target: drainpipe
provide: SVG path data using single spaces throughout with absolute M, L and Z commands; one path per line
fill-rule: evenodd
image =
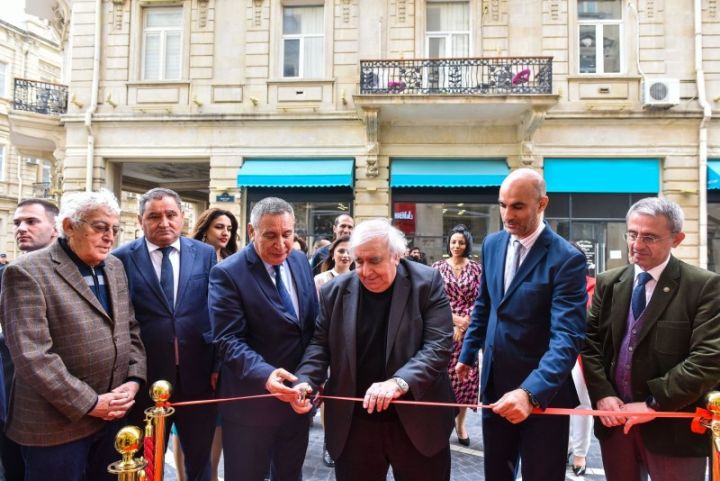
M 699 217 L 698 221 L 699 231 L 699 244 L 698 251 L 700 267 L 707 268 L 707 178 L 708 124 L 712 116 L 712 109 L 706 98 L 705 79 L 703 68 L 702 41 L 702 0 L 694 0 L 695 61 L 697 93 L 698 101 L 703 111 L 703 117 L 699 125 L 698 136 L 698 171 Z
M 102 0 L 96 0 L 94 40 L 93 67 L 93 71 L 91 87 L 91 101 L 85 113 L 84 122 L 87 134 L 86 173 L 86 191 L 92 191 L 93 187 L 92 183 L 93 179 L 94 157 L 94 151 L 95 139 L 92 127 L 92 117 L 97 108 L 99 83 L 100 58 L 101 54 L 102 13 Z

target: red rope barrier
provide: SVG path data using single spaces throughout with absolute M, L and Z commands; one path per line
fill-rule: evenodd
M 147 462 L 145 469 L 145 477 L 146 481 L 154 481 L 154 441 L 152 436 L 144 436 L 144 452 L 143 456 Z

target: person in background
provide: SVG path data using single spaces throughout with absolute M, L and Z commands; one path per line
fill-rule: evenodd
M 235 216 L 229 211 L 216 208 L 209 208 L 200 215 L 192 232 L 190 237 L 194 239 L 210 245 L 215 248 L 218 262 L 230 256 L 238 251 L 238 222 Z
M 351 255 L 350 256 L 349 246 L 350 236 L 344 236 L 337 239 L 330 245 L 328 258 L 323 262 L 322 268 L 322 272 L 314 277 L 315 286 L 319 293 L 321 287 L 334 278 L 349 271 L 354 267 Z M 327 450 L 327 445 L 324 441 L 323 448 L 323 463 L 329 467 L 334 467 L 334 461 Z M 321 407 L 321 421 L 324 427 L 324 403 Z
M 126 275 L 121 262 L 109 253 L 120 229 L 120 206 L 111 192 L 103 190 L 97 192 L 75 192 L 64 195 L 57 224 L 60 240 L 48 247 L 22 256 L 6 268 L 0 298 L 0 318 L 15 368 L 6 434 L 20 445 L 25 463 L 25 481 L 112 481 L 118 478 L 107 472 L 107 466 L 118 458 L 114 448 L 115 435 L 125 422 L 124 416 L 133 405 L 139 388 L 146 378 L 146 358 L 138 324 L 133 313 Z
M 422 252 L 419 247 L 411 247 L 408 254 L 408 259 L 422 264 L 427 265 L 427 262 L 425 256 Z
M 57 238 L 56 220 L 59 210 L 56 205 L 44 199 L 34 198 L 29 198 L 18 203 L 13 218 L 13 233 L 18 249 L 23 253 L 35 251 L 51 245 Z M 24 469 L 24 463 L 19 445 L 5 436 L 4 429 L 0 429 L 0 454 L 5 472 L 6 481 L 23 481 L 25 476 Z M 0 354 L 2 358 L 6 397 L 4 401 L 9 402 L 10 389 L 14 373 L 14 367 L 5 342 L 4 334 L 0 334 Z
M 465 380 L 460 380 L 455 370 L 462 347 L 462 343 L 470 321 L 470 315 L 478 293 L 481 277 L 481 267 L 479 263 L 472 261 L 469 257 L 472 251 L 473 239 L 471 234 L 465 225 L 459 223 L 449 232 L 446 247 L 449 258 L 434 263 L 432 267 L 439 270 L 444 281 L 444 289 L 452 310 L 453 320 L 453 350 L 448 369 L 455 397 L 458 403 L 467 404 L 477 404 L 478 400 L 479 378 L 477 361 L 472 366 Z M 465 428 L 465 420 L 468 408 L 460 408 L 455 421 L 455 428 L 459 444 L 466 446 L 470 446 L 470 438 Z
M 350 236 L 354 227 L 354 219 L 348 214 L 340 214 L 335 218 L 333 228 L 333 240 L 345 236 Z M 313 256 L 310 263 L 313 271 L 313 275 L 318 275 L 321 271 L 323 261 L 328 257 L 329 247 L 325 246 L 318 249 Z
M 293 249 L 298 250 L 300 250 L 307 258 L 308 252 L 308 248 L 307 244 L 304 239 L 296 234 L 295 233 L 293 245 Z
M 311 257 L 314 256 L 317 251 L 322 248 L 331 244 L 330 240 L 323 236 L 318 236 L 320 237 L 317 237 L 313 244 L 311 253 L 310 254 Z
M 592 434 L 593 420 L 592 416 L 570 415 L 570 430 L 568 463 L 576 476 L 583 476 L 586 472 L 586 458 L 590 447 Z M 591 404 L 582 369 L 582 357 L 579 356 L 572 370 L 571 375 L 578 394 L 580 402 L 577 408 L 584 409 L 591 409 Z M 590 276 L 586 267 L 587 300 L 586 309 L 590 308 L 595 287 L 595 278 Z M 571 242 L 571 245 L 584 255 L 586 254 L 575 242 Z
M 184 219 L 181 197 L 174 191 L 164 188 L 153 188 L 139 198 L 138 221 L 142 228 L 144 236 L 120 247 L 113 252 L 123 263 L 128 276 L 130 293 L 148 355 L 148 377 L 151 383 L 161 379 L 169 381 L 173 387 L 173 401 L 185 401 L 213 398 L 218 377 L 214 347 L 211 340 L 209 314 L 207 305 L 209 274 L 217 259 L 216 249 L 199 241 L 181 236 Z M 168 431 L 175 423 L 185 457 L 185 467 L 189 481 L 208 481 L 210 477 L 210 451 L 217 418 L 216 405 L 202 405 L 179 409 L 169 419 Z M 154 404 L 144 389 L 130 417 L 133 422 L 143 422 L 143 410 Z

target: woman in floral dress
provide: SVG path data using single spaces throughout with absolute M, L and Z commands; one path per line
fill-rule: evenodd
M 466 226 L 459 224 L 450 231 L 448 238 L 447 250 L 450 258 L 436 262 L 433 266 L 439 270 L 445 282 L 445 292 L 448 298 L 452 309 L 454 329 L 454 339 L 452 356 L 448 369 L 453 389 L 458 403 L 467 404 L 476 404 L 478 400 L 479 381 L 478 364 L 477 359 L 470 372 L 466 381 L 461 381 L 455 373 L 455 366 L 458 361 L 465 333 L 469 325 L 471 312 L 478 294 L 481 272 L 480 264 L 469 259 L 472 248 L 472 236 Z M 467 446 L 471 443 L 465 428 L 465 420 L 468 408 L 461 408 L 456 418 L 456 432 L 459 444 Z

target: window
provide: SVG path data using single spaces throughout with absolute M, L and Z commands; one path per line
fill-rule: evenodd
M 323 32 L 324 16 L 322 6 L 304 6 L 300 7 L 283 7 L 283 39 L 282 43 L 283 55 L 283 77 L 290 78 L 324 78 L 324 36 Z
M 459 58 L 469 56 L 470 37 L 469 2 L 428 2 L 427 7 L 426 42 L 426 50 L 429 58 Z
M 49 186 L 51 182 L 51 170 L 52 172 L 51 164 L 48 160 L 42 160 L 40 166 L 40 170 L 38 178 L 38 181 Z
M 621 73 L 622 57 L 621 42 L 622 0 L 577 0 L 579 32 L 578 40 L 579 44 L 579 72 L 598 74 Z
M 144 12 L 142 80 L 177 80 L 181 78 L 182 64 L 182 46 L 183 12 L 182 8 L 147 8 Z
M 7 94 L 7 63 L 0 62 L 0 97 L 5 97 Z M 0 145 L 0 150 L 2 147 Z
M 0 145 L 0 181 L 4 181 L 5 179 L 5 147 L 4 145 Z

